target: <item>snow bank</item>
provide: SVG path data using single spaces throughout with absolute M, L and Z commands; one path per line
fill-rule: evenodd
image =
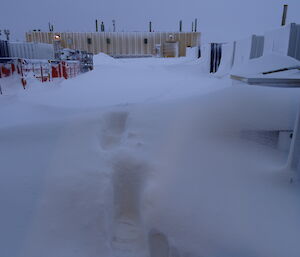
M 131 60 L 123 65 L 99 65 L 94 71 L 63 82 L 60 87 L 42 92 L 23 93 L 2 97 L 0 103 L 0 162 L 2 166 L 0 177 L 0 228 L 0 256 L 31 257 L 99 256 L 116 257 L 147 257 L 147 235 L 156 230 L 168 237 L 174 256 L 241 257 L 280 256 L 298 257 L 300 230 L 299 209 L 299 184 L 290 184 L 290 173 L 284 170 L 287 154 L 259 143 L 240 138 L 240 132 L 247 129 L 260 130 L 289 129 L 293 127 L 300 96 L 299 90 L 242 86 L 230 86 L 230 80 L 211 78 L 200 72 L 197 62 L 170 64 L 163 59 L 153 58 L 141 60 Z M 161 64 L 156 66 L 153 59 Z
M 229 74 L 233 64 L 234 52 L 234 44 L 232 41 L 231 43 L 227 43 L 222 45 L 222 55 L 220 65 L 217 71 L 214 75 L 218 77 L 221 77 L 226 75 Z
M 138 59 L 125 63 L 121 65 L 103 65 L 95 66 L 95 70 L 72 79 L 63 81 L 59 86 L 51 88 L 51 84 L 43 83 L 49 90 L 44 93 L 41 92 L 37 95 L 27 93 L 22 95 L 22 100 L 32 103 L 41 104 L 59 107 L 74 108 L 94 108 L 122 104 L 138 103 L 155 101 L 169 98 L 170 99 L 180 96 L 190 96 L 197 92 L 209 92 L 225 86 L 220 84 L 216 87 L 210 87 L 214 80 L 203 77 L 201 71 L 199 72 L 198 66 L 189 62 L 192 61 L 184 58 L 174 58 L 180 63 L 169 62 L 165 59 L 155 58 L 147 58 L 142 60 Z M 199 79 L 203 78 L 206 82 L 199 88 Z M 156 64 L 160 61 L 160 65 Z
M 201 45 L 201 57 L 197 60 L 198 66 L 199 64 L 199 69 L 204 73 L 210 73 L 210 66 L 211 52 L 211 48 L 210 44 L 203 44 L 205 45 Z
M 252 42 L 252 37 L 249 37 L 236 41 L 235 53 L 234 54 L 234 67 L 238 67 L 243 64 L 248 62 L 250 58 Z
M 197 59 L 198 57 L 198 47 L 187 47 L 186 50 L 186 58 L 190 59 L 194 60 L 192 59 Z
M 248 75 L 261 73 L 271 71 L 298 66 L 300 66 L 300 62 L 297 60 L 291 57 L 274 53 L 272 54 L 264 55 L 260 58 L 252 59 L 245 63 L 238 66 L 236 66 L 232 69 L 231 74 Z
M 93 56 L 93 62 L 95 66 L 102 65 L 115 65 L 120 63 L 119 60 L 116 59 L 110 56 L 105 54 L 106 53 L 100 53 L 98 54 Z
M 19 94 L 24 95 L 22 94 L 28 95 L 26 94 L 32 95 L 33 92 L 43 92 L 45 93 L 54 89 L 58 88 L 63 79 L 58 78 L 53 81 L 49 82 L 42 83 L 37 79 L 35 78 L 33 74 L 28 73 L 26 77 L 25 76 L 26 82 L 25 91 L 22 84 L 20 75 L 15 73 L 13 76 L 5 77 L 6 78 L 1 78 L 0 83 L 1 88 L 4 96 L 18 95 Z

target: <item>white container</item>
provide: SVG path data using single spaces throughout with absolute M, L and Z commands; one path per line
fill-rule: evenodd
M 298 24 L 293 23 L 280 28 L 279 28 L 275 30 L 269 31 L 265 33 L 264 54 L 278 53 L 279 54 L 286 55 L 292 57 L 298 60 L 300 60 L 300 25 Z
M 36 43 L 16 42 L 8 42 L 8 46 L 9 52 L 10 57 L 20 58 L 29 59 L 47 59 L 49 60 L 54 59 L 54 50 L 53 45 L 49 44 L 41 43 Z
M 264 43 L 264 37 L 262 36 L 252 35 L 252 36 L 239 40 L 237 40 L 235 44 L 234 57 L 234 64 L 232 64 L 236 67 L 246 63 L 251 59 L 257 58 L 263 55 Z

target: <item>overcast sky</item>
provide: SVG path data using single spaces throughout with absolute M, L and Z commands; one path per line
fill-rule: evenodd
M 0 29 L 9 28 L 11 31 L 13 39 L 24 40 L 25 32 L 34 29 L 48 30 L 48 20 L 53 23 L 56 31 L 95 31 L 95 19 L 104 20 L 107 29 L 112 28 L 112 20 L 116 19 L 117 31 L 144 31 L 148 29 L 148 23 L 151 19 L 155 31 L 178 30 L 179 19 L 183 19 L 183 28 L 187 31 L 191 31 L 191 24 L 194 19 L 198 17 L 198 31 L 202 32 L 202 38 L 204 42 L 211 41 L 228 41 L 234 39 L 242 38 L 254 33 L 260 34 L 267 30 L 280 26 L 283 4 L 287 3 L 289 6 L 287 22 L 293 22 L 300 23 L 300 0 L 180 0 L 79 0 L 53 0 L 49 1 L 37 0 L 0 0 Z

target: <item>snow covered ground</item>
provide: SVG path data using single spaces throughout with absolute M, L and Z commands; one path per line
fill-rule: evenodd
M 220 79 L 204 73 L 199 62 L 190 58 L 164 59 L 155 58 L 137 59 L 113 59 L 104 55 L 95 56 L 95 70 L 72 79 L 58 83 L 43 83 L 31 82 L 27 91 L 17 86 L 13 78 L 2 83 L 4 94 L 0 98 L 0 207 L 0 256 L 29 257 L 93 257 L 98 256 L 113 257 L 148 257 L 152 243 L 157 240 L 150 235 L 166 236 L 171 248 L 172 256 L 189 257 L 299 257 L 300 216 L 299 184 L 290 182 L 291 172 L 285 169 L 287 153 L 240 137 L 240 131 L 257 130 L 292 129 L 295 119 L 300 97 L 300 89 L 287 89 L 254 87 L 243 85 L 233 85 L 227 76 Z

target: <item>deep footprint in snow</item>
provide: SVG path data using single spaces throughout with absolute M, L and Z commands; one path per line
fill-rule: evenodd
M 155 230 L 151 230 L 149 233 L 148 238 L 148 242 L 150 254 L 150 257 L 170 257 L 171 255 L 169 243 L 167 237 L 162 233 Z
M 123 134 L 126 128 L 126 124 L 128 117 L 128 112 L 112 112 L 105 114 L 103 117 L 103 124 L 101 129 L 100 140 L 101 147 L 106 150 L 112 149 L 120 144 L 122 137 Z
M 137 160 L 127 155 L 125 156 L 119 156 L 115 162 L 113 167 L 114 171 L 113 177 L 114 199 L 114 216 L 115 222 L 113 235 L 111 243 L 112 247 L 118 252 L 122 252 L 125 257 L 127 252 L 132 254 L 129 256 L 138 256 L 140 257 L 147 256 L 147 242 L 141 220 L 141 215 L 140 204 L 144 181 L 148 170 L 147 165 L 143 162 Z
M 118 253 L 118 256 L 126 256 L 130 255 L 130 257 L 136 256 L 137 257 L 149 257 L 147 253 L 147 247 L 144 232 L 141 228 L 140 224 L 136 223 L 131 220 L 119 220 L 115 225 L 114 235 L 112 239 L 111 244 L 112 248 Z

